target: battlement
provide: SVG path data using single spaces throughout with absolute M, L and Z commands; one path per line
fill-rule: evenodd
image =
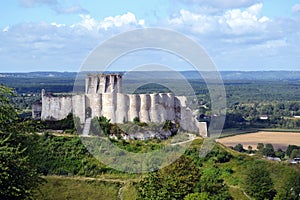
M 88 94 L 94 94 L 113 93 L 121 93 L 122 81 L 122 76 L 119 74 L 88 74 L 86 78 L 85 89 L 85 93 Z

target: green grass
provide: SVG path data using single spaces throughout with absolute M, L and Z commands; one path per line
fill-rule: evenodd
M 237 187 L 231 187 L 230 186 L 229 191 L 234 200 L 248 200 L 250 199 L 246 196 L 245 195 L 242 190 L 243 189 L 241 189 Z
M 257 131 L 261 131 L 276 132 L 295 132 L 300 133 L 300 130 L 298 129 L 285 129 L 275 128 L 271 129 L 268 128 L 264 129 L 260 129 Z
M 123 187 L 122 194 L 123 200 L 133 200 L 137 199 L 137 191 L 135 185 L 131 184 L 133 183 L 128 183 Z
M 121 183 L 107 182 L 95 180 L 88 180 L 74 179 L 63 177 L 45 177 L 47 182 L 40 187 L 40 192 L 36 193 L 35 199 L 42 200 L 64 200 L 68 199 L 73 200 L 113 200 L 118 199 L 118 192 L 121 186 Z
M 229 129 L 224 129 L 223 128 L 222 133 L 219 138 L 229 137 L 231 136 L 243 134 L 251 133 L 259 131 L 258 129 L 254 128 L 248 128 L 244 129 L 236 128 L 231 128 Z

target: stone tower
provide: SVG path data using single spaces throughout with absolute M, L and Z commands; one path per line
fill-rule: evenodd
M 85 88 L 85 93 L 88 94 L 95 94 L 114 93 L 121 93 L 122 76 L 119 74 L 95 74 L 93 75 L 87 75 L 86 79 Z

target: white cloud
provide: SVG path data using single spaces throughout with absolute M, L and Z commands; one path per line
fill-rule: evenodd
M 259 3 L 261 4 L 256 4 L 248 8 L 244 11 L 242 11 L 239 9 L 230 10 L 225 13 L 221 18 L 220 22 L 222 23 L 226 23 L 226 25 L 230 28 L 229 33 L 236 34 L 246 34 L 252 32 L 259 32 L 265 29 L 265 23 L 271 20 L 268 17 L 264 16 L 260 17 L 263 4 Z
M 80 16 L 82 19 L 82 21 L 77 24 L 70 26 L 73 27 L 74 27 L 78 25 L 83 27 L 89 30 L 93 30 L 93 29 L 97 28 L 97 26 L 98 22 L 93 18 L 89 15 L 82 15 L 84 14 L 80 15 Z
M 10 26 L 5 26 L 7 27 L 3 28 L 2 32 L 8 32 L 10 28 Z
M 82 19 L 82 21 L 78 23 L 71 26 L 72 27 L 81 26 L 89 30 L 89 31 L 103 29 L 107 31 L 109 29 L 116 28 L 120 28 L 124 26 L 141 27 L 145 26 L 145 20 L 141 19 L 137 20 L 135 15 L 133 13 L 129 12 L 128 13 L 121 15 L 111 16 L 107 17 L 100 21 L 98 21 L 90 16 L 91 15 L 79 15 Z
M 134 14 L 130 12 L 127 13 L 122 15 L 118 15 L 113 17 L 112 16 L 104 18 L 104 20 L 100 23 L 100 27 L 106 30 L 113 27 L 120 27 L 126 25 L 131 25 L 129 24 L 140 26 L 144 26 L 145 22 L 144 20 L 137 20 Z
M 292 8 L 292 12 L 295 13 L 300 12 L 300 4 L 295 4 Z
M 67 26 L 64 24 L 59 24 L 55 22 L 50 23 L 51 25 L 57 27 L 58 28 Z
M 169 19 L 168 22 L 173 26 L 180 26 L 184 29 L 189 29 L 194 32 L 204 34 L 210 34 L 213 32 L 220 34 L 224 33 L 227 34 L 236 34 L 234 35 L 248 34 L 254 32 L 259 32 L 265 29 L 267 23 L 271 20 L 265 16 L 261 16 L 262 4 L 260 3 L 249 7 L 243 11 L 240 9 L 234 9 L 228 10 L 218 15 L 200 14 L 185 10 L 181 9 L 177 17 Z

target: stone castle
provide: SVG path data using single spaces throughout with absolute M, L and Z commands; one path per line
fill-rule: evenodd
M 112 123 L 123 123 L 131 121 L 137 117 L 143 122 L 150 123 L 148 122 L 163 123 L 167 120 L 172 120 L 178 122 L 183 130 L 200 134 L 202 136 L 207 137 L 207 127 L 205 122 L 198 122 L 192 111 L 187 105 L 187 99 L 183 96 L 176 96 L 171 93 L 137 94 L 122 94 L 122 76 L 119 74 L 95 74 L 86 76 L 85 83 L 85 94 L 54 96 L 56 95 L 48 94 L 43 89 L 42 94 L 41 120 L 61 120 L 71 113 L 75 116 L 80 118 L 81 123 L 85 123 L 86 120 L 99 116 L 104 116 L 110 119 Z

